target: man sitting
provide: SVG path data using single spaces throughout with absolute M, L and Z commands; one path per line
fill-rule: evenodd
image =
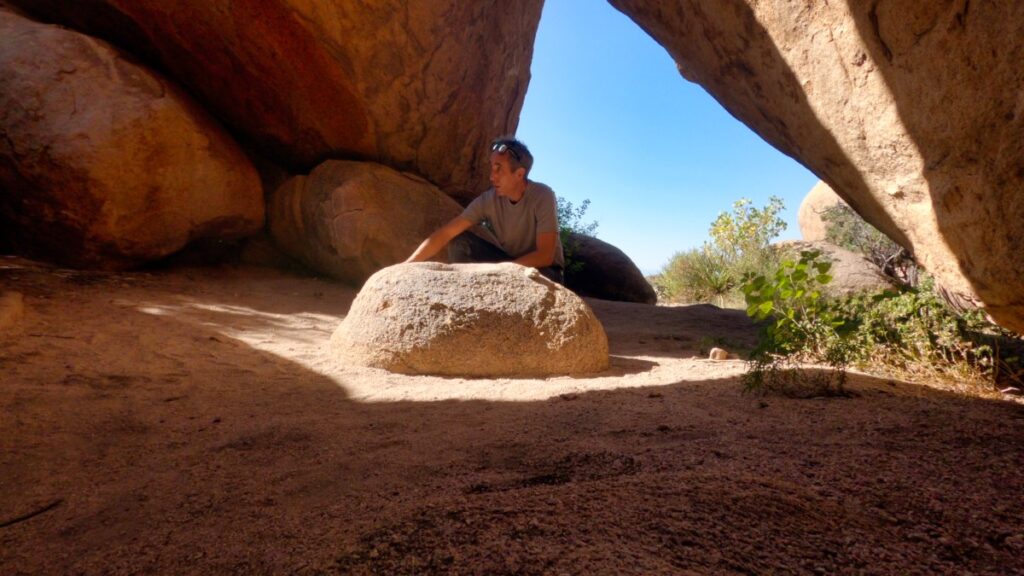
M 502 138 L 492 142 L 490 157 L 491 168 L 490 179 L 492 187 L 472 201 L 462 213 L 425 239 L 405 262 L 425 261 L 448 245 L 449 262 L 500 262 L 509 261 L 536 268 L 546 277 L 558 283 L 563 283 L 564 255 L 559 233 L 555 195 L 549 186 L 527 179 L 533 164 L 533 156 L 523 143 L 513 138 Z

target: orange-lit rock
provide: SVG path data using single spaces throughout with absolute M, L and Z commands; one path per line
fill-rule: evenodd
M 254 141 L 264 152 L 299 171 L 307 171 L 327 158 L 352 158 L 376 161 L 399 169 L 417 172 L 456 198 L 469 200 L 487 186 L 487 166 L 480 162 L 489 139 L 515 130 L 530 76 L 529 71 L 542 0 L 502 3 L 447 0 L 378 0 L 370 3 L 341 0 L 184 0 L 93 0 L 85 3 L 56 0 L 14 0 L 37 15 L 112 40 L 153 61 L 192 92 L 221 120 Z
M 195 239 L 237 237 L 260 229 L 265 214 L 259 178 L 247 158 L 216 122 L 183 93 L 160 76 L 135 63 L 104 42 L 58 27 L 34 22 L 0 8 L 0 241 L 12 251 L 76 266 L 123 268 L 167 256 Z

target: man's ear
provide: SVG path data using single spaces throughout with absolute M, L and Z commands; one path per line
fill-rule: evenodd
M 520 167 L 514 171 L 514 175 L 518 178 L 519 178 L 525 181 L 526 177 L 526 171 L 525 167 Z

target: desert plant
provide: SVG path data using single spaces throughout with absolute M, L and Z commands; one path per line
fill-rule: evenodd
M 721 212 L 709 229 L 710 240 L 700 248 L 676 253 L 658 276 L 655 283 L 668 301 L 689 301 L 716 302 L 723 307 L 727 301 L 743 301 L 738 289 L 746 276 L 771 274 L 778 264 L 778 254 L 769 243 L 787 227 L 779 215 L 785 206 L 780 198 L 772 197 L 764 208 L 753 207 L 749 199 L 740 199 L 734 203 L 732 212 Z
M 951 383 L 956 382 L 992 390 L 1000 383 L 1020 384 L 1020 352 L 1024 347 L 1019 337 L 988 322 L 980 311 L 960 313 L 950 308 L 935 292 L 933 278 L 923 273 L 920 286 L 868 296 L 854 296 L 835 301 L 832 305 L 835 313 L 847 319 L 851 329 L 851 337 L 858 352 L 857 363 L 865 367 L 884 367 L 887 372 L 907 378 L 924 378 Z
M 856 356 L 856 349 L 842 331 L 846 321 L 835 313 L 823 296 L 821 288 L 833 280 L 829 273 L 831 263 L 822 259 L 820 250 L 801 251 L 799 261 L 784 259 L 773 274 L 750 276 L 742 287 L 747 305 L 747 315 L 762 323 L 760 342 L 752 354 L 750 370 L 743 376 L 746 390 L 757 391 L 774 390 L 792 394 L 843 394 L 846 375 L 846 367 Z M 798 369 L 797 364 L 806 361 L 824 362 L 831 367 L 831 371 L 806 372 Z
M 768 271 L 778 262 L 770 242 L 788 227 L 779 215 L 785 207 L 781 198 L 772 196 L 764 208 L 753 207 L 750 199 L 742 198 L 734 202 L 732 212 L 721 212 L 712 224 L 709 233 L 712 239 L 711 246 L 734 271 L 742 276 L 748 273 L 760 274 Z
M 1001 385 L 1021 386 L 1023 341 L 1017 336 L 987 322 L 982 312 L 960 313 L 953 310 L 934 292 L 932 279 L 925 274 L 919 287 L 866 295 L 855 295 L 832 299 L 823 298 L 821 288 L 830 281 L 828 262 L 819 261 L 819 251 L 804 251 L 797 262 L 784 260 L 775 275 L 751 277 L 742 287 L 748 303 L 747 315 L 763 323 L 760 342 L 751 356 L 751 366 L 744 378 L 746 390 L 779 391 L 792 395 L 843 394 L 848 365 L 901 378 L 927 378 L 930 382 L 960 391 L 991 394 Z M 800 365 L 807 362 L 827 364 L 829 370 L 807 370 Z
M 845 204 L 836 204 L 825 209 L 821 214 L 821 218 L 826 224 L 826 241 L 865 256 L 885 274 L 902 285 L 913 286 L 917 285 L 918 268 L 912 256 L 908 251 L 868 223 L 849 206 Z
M 705 247 L 676 253 L 656 280 L 669 300 L 679 300 L 691 302 L 709 302 L 716 301 L 719 306 L 724 306 L 726 297 L 736 288 L 738 278 L 733 276 L 720 255 Z
M 599 224 L 595 220 L 588 223 L 584 221 L 584 216 L 590 204 L 590 199 L 585 199 L 577 206 L 570 201 L 560 197 L 556 197 L 557 201 L 556 207 L 560 238 L 563 247 L 566 274 L 579 273 L 585 264 L 576 257 L 579 248 L 577 242 L 571 237 L 572 233 L 594 237 Z

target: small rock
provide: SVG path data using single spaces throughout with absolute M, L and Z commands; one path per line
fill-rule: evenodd
M 729 358 L 728 352 L 723 349 L 715 347 L 710 350 L 709 359 L 714 360 L 725 360 Z
M 0 297 L 0 333 L 12 333 L 20 328 L 24 315 L 24 299 L 22 294 L 17 292 L 5 292 Z
M 1017 550 L 1024 550 L 1024 534 L 1018 534 L 1013 536 L 1006 538 L 1005 543 L 1010 548 Z

